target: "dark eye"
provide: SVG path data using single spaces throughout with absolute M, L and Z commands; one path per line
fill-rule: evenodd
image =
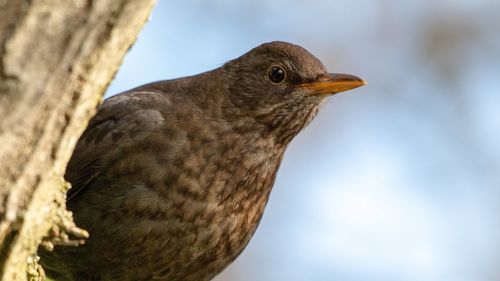
M 282 82 L 285 78 L 286 76 L 285 72 L 282 67 L 276 66 L 272 66 L 268 71 L 268 76 L 270 80 L 274 83 L 278 83 Z

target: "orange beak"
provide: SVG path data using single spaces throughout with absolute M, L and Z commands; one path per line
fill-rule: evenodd
M 309 95 L 313 96 L 318 95 L 330 95 L 349 90 L 368 84 L 365 81 L 358 77 L 353 75 L 345 74 L 330 73 L 326 75 L 321 77 L 317 80 L 312 82 L 300 84 L 299 88 L 305 89 L 309 91 Z

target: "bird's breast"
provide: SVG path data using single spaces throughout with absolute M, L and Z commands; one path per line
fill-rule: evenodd
M 214 144 L 205 143 L 203 148 L 190 147 L 190 156 L 177 160 L 176 167 L 181 167 L 186 172 L 172 177 L 171 185 L 164 190 L 169 190 L 168 199 L 177 202 L 178 211 L 177 215 L 185 225 L 185 237 L 193 236 L 189 246 L 184 249 L 191 258 L 193 267 L 212 272 L 218 273 L 237 257 L 245 247 L 256 230 L 265 208 L 283 153 L 283 149 L 267 146 L 268 142 L 257 140 L 250 143 L 246 140 L 242 143 L 237 143 L 237 139 L 230 139 L 229 143 L 219 143 L 220 147 L 213 147 L 214 153 L 206 153 L 206 147 Z M 206 163 L 201 167 L 193 163 Z
M 203 123 L 204 126 L 168 129 L 169 146 L 162 145 L 166 134 L 153 134 L 140 143 L 136 143 L 120 151 L 120 157 L 115 157 L 107 163 L 106 173 L 100 181 L 90 188 L 93 192 L 86 192 L 75 202 L 74 209 L 80 224 L 90 230 L 92 234 L 87 246 L 96 253 L 105 252 L 109 261 L 109 267 L 118 272 L 130 267 L 142 267 L 147 274 L 144 278 L 153 277 L 162 280 L 206 281 L 221 271 L 240 254 L 254 233 L 263 214 L 284 150 L 258 135 L 243 135 L 210 127 L 209 123 Z M 108 203 L 97 208 L 80 207 L 78 202 L 104 202 Z M 97 264 L 101 267 L 108 262 L 101 259 Z M 123 260 L 123 267 L 116 264 L 119 259 Z M 132 159 L 123 155 L 133 155 Z M 129 245 L 125 249 L 120 245 Z

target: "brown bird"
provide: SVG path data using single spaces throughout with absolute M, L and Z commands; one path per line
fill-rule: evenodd
M 214 70 L 189 77 L 157 82 L 141 86 L 107 99 L 100 107 L 80 139 L 69 163 L 65 177 L 73 185 L 68 194 L 67 206 L 73 212 L 76 223 L 90 232 L 90 237 L 82 247 L 57 247 L 51 252 L 39 250 L 48 275 L 55 280 L 102 281 L 162 280 L 171 281 L 206 281 L 211 279 L 235 259 L 245 247 L 254 233 L 261 218 L 286 147 L 296 134 L 313 119 L 325 98 L 333 94 L 355 88 L 366 84 L 359 77 L 343 74 L 329 74 L 319 60 L 302 47 L 284 42 L 271 42 L 260 46 Z

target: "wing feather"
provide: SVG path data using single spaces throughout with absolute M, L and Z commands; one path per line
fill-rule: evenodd
M 97 114 L 92 118 L 77 144 L 66 170 L 65 179 L 72 184 L 72 188 L 68 191 L 67 200 L 71 200 L 95 179 L 99 176 L 102 171 L 104 163 L 109 152 L 133 142 L 140 142 L 156 131 L 161 130 L 172 104 L 167 95 L 144 91 L 133 91 L 124 93 L 107 99 L 98 109 Z

